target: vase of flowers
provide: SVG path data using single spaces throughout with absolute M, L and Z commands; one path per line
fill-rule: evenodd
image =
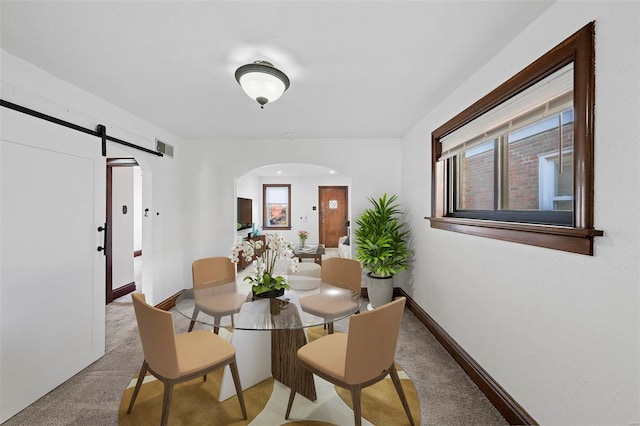
M 309 234 L 309 232 L 305 230 L 300 230 L 299 232 L 298 230 L 298 235 L 300 242 L 300 246 L 303 247 L 305 246 L 307 238 L 308 238 Z
M 278 259 L 286 259 L 291 260 L 294 254 L 291 244 L 282 236 L 278 234 L 265 234 L 265 242 L 258 240 L 241 241 L 234 246 L 231 253 L 230 258 L 232 262 L 237 263 L 241 255 L 247 262 L 251 262 L 254 255 L 262 249 L 262 253 L 255 259 L 255 271 L 243 279 L 251 283 L 253 294 L 258 297 L 277 297 L 284 294 L 284 290 L 290 288 L 287 283 L 286 278 L 282 276 L 275 276 L 274 270 Z

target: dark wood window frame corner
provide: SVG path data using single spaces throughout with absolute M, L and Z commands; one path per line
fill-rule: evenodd
M 433 228 L 588 255 L 593 255 L 593 238 L 604 235 L 603 231 L 594 228 L 594 151 L 595 55 L 594 45 L 595 23 L 591 22 L 565 40 L 501 85 L 432 132 L 432 208 L 431 217 L 426 217 Z M 445 162 L 439 159 L 442 153 L 441 139 L 491 110 L 509 99 L 570 63 L 574 66 L 573 82 L 574 128 L 573 179 L 573 193 L 574 201 L 572 226 L 551 225 L 458 217 L 451 210 L 451 194 Z
M 280 230 L 292 230 L 292 222 L 291 199 L 291 184 L 263 184 L 262 210 L 263 222 L 262 229 L 275 231 Z M 269 226 L 269 216 L 267 210 L 267 188 L 271 188 L 273 187 L 286 187 L 288 194 L 288 202 L 287 206 L 288 210 L 288 226 Z

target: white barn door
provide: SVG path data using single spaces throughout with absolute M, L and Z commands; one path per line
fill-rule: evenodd
M 0 284 L 0 422 L 3 422 L 102 356 L 105 349 L 105 256 L 96 249 L 103 244 L 103 233 L 97 230 L 105 221 L 105 162 L 101 155 L 100 142 L 98 138 L 4 108 L 0 109 Z

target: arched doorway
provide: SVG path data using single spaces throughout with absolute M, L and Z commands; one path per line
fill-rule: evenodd
M 337 247 L 338 237 L 348 233 L 347 224 L 350 218 L 349 196 L 351 183 L 351 177 L 324 165 L 292 162 L 266 165 L 254 168 L 236 179 L 235 186 L 236 197 L 251 200 L 254 228 L 262 232 L 265 214 L 264 210 L 263 187 L 270 184 L 290 184 L 291 198 L 290 214 L 291 218 L 290 229 L 277 231 L 293 242 L 298 241 L 297 232 L 303 230 L 310 232 L 308 244 L 321 243 L 333 248 Z M 237 240 L 246 238 L 249 230 L 238 230 Z M 337 199 L 332 189 L 343 194 L 343 198 Z M 331 194 L 323 202 L 322 193 Z M 339 208 L 344 213 L 333 215 Z

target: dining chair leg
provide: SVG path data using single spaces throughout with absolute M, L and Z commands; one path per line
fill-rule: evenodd
M 244 398 L 241 384 L 236 362 L 235 358 L 234 356 L 234 360 L 229 365 L 232 375 L 234 383 L 236 389 L 236 393 L 239 401 L 243 417 L 243 419 L 247 419 L 247 415 Z
M 221 317 L 219 316 L 214 316 L 214 324 L 218 324 L 219 325 L 221 321 Z M 219 334 L 219 326 L 215 325 L 213 329 L 214 334 Z
M 163 400 L 161 422 L 161 426 L 167 426 L 170 405 L 173 389 L 174 381 L 170 379 L 164 379 L 164 395 Z
M 354 420 L 355 426 L 361 426 L 361 385 L 354 385 L 350 387 L 352 400 L 354 416 Z
M 290 386 L 290 393 L 286 411 L 285 416 L 285 420 L 289 419 L 290 414 L 297 391 L 298 387 L 299 387 L 303 376 L 307 371 L 300 362 L 296 355 L 294 361 L 297 365 L 293 373 L 294 379 Z M 311 380 L 313 383 L 313 375 L 311 375 Z M 314 396 L 315 394 L 315 388 L 314 390 Z
M 147 368 L 148 364 L 147 364 L 146 360 L 144 360 L 140 370 L 138 374 L 138 377 L 134 391 L 128 408 L 127 413 L 128 414 L 131 412 L 136 398 L 143 382 L 145 375 L 146 377 Z
M 414 426 L 414 421 L 411 414 L 408 403 L 397 372 L 396 368 L 394 363 L 390 370 L 390 375 L 402 404 L 411 426 Z
M 194 309 L 192 317 L 188 330 L 188 332 L 191 332 L 195 324 L 195 321 L 199 313 L 199 310 L 197 306 L 193 308 Z
M 296 394 L 296 390 L 292 388 L 290 394 L 289 398 L 286 412 L 285 417 L 286 420 L 288 420 L 294 399 Z
M 331 323 L 328 323 L 328 334 L 333 334 L 334 332 L 334 326 L 333 322 L 329 322 Z

